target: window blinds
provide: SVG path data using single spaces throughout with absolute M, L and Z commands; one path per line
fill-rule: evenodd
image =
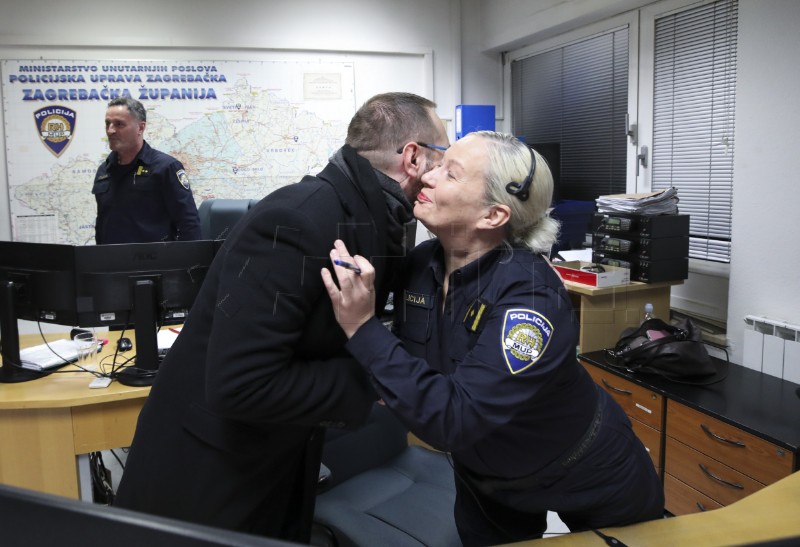
M 680 213 L 691 215 L 690 234 L 690 257 L 722 262 L 730 262 L 736 75 L 736 46 L 738 5 L 735 0 L 723 0 L 659 18 L 655 24 L 653 152 L 652 161 L 652 189 L 657 190 L 673 186 L 678 189 Z
M 560 173 L 555 195 L 560 199 L 593 200 L 602 195 L 626 192 L 626 135 L 625 118 L 628 102 L 628 31 L 627 27 L 512 62 L 511 72 L 513 132 L 542 153 L 550 163 L 559 162 L 554 171 Z

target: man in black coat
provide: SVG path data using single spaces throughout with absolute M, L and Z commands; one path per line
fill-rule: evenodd
M 335 239 L 342 239 L 353 252 L 371 258 L 376 267 L 379 308 L 384 306 L 397 260 L 404 256 L 406 225 L 413 221 L 411 205 L 421 187 L 421 176 L 440 160 L 448 138 L 431 101 L 408 93 L 389 93 L 375 96 L 364 104 L 350 122 L 346 143 L 321 173 L 271 193 L 238 222 L 218 253 L 179 337 L 163 362 L 139 419 L 116 500 L 117 506 L 210 525 L 301 542 L 309 541 L 324 427 L 355 428 L 363 424 L 376 397 L 363 370 L 343 348 L 345 340 L 318 272 L 329 265 L 329 251 Z

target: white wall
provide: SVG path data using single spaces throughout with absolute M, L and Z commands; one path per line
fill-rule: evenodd
M 797 97 L 800 86 L 800 72 L 797 61 L 800 56 L 800 3 L 795 0 L 739 0 L 740 24 L 738 58 L 736 129 L 736 154 L 734 168 L 733 248 L 732 253 L 728 323 L 729 334 L 735 342 L 735 355 L 740 356 L 744 328 L 743 317 L 749 313 L 800 324 L 800 170 L 798 164 L 800 141 L 800 104 Z
M 800 230 L 800 179 L 795 161 L 800 140 L 800 107 L 796 98 L 800 83 L 797 59 L 800 54 L 800 3 L 795 0 L 739 0 L 739 25 L 735 171 L 734 175 L 733 254 L 728 280 L 702 271 L 693 271 L 685 287 L 673 290 L 673 303 L 690 304 L 713 315 L 715 309 L 727 318 L 732 362 L 742 363 L 743 317 L 748 314 L 764 315 L 798 324 L 800 319 L 800 245 L 795 238 Z M 464 9 L 463 16 L 467 23 L 477 17 L 483 34 L 480 39 L 465 43 L 462 53 L 464 60 L 475 57 L 474 44 L 480 42 L 483 52 L 509 51 L 650 3 L 642 0 L 543 0 L 532 2 L 514 0 L 469 0 L 470 4 L 479 3 L 477 11 Z M 494 93 L 502 94 L 502 81 L 491 84 L 465 70 L 462 82 L 465 96 L 477 87 L 488 98 Z
M 507 51 L 540 41 L 651 3 L 653 0 L 539 0 L 531 1 L 509 0 L 480 0 L 481 8 L 480 14 L 484 31 L 484 44 L 489 51 Z

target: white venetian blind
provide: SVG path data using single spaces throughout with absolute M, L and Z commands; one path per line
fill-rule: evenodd
M 680 213 L 691 215 L 690 236 L 690 257 L 720 262 L 730 262 L 736 84 L 736 60 L 738 4 L 736 0 L 722 0 L 656 19 L 655 27 L 653 151 L 652 164 L 652 188 L 658 190 L 673 186 L 678 189 Z

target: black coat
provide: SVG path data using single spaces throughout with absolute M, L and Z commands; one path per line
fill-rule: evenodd
M 352 180 L 332 163 L 316 177 L 307 177 L 264 198 L 236 226 L 217 255 L 181 333 L 162 364 L 139 421 L 117 497 L 118 506 L 211 525 L 299 541 L 308 541 L 324 426 L 355 428 L 364 422 L 375 396 L 363 371 L 343 348 L 346 339 L 336 321 L 319 270 L 330 265 L 329 252 L 336 238 L 343 239 L 351 252 L 372 258 L 378 272 L 379 299 L 387 292 L 387 203 L 371 165 L 345 145 L 343 155 L 354 176 Z

